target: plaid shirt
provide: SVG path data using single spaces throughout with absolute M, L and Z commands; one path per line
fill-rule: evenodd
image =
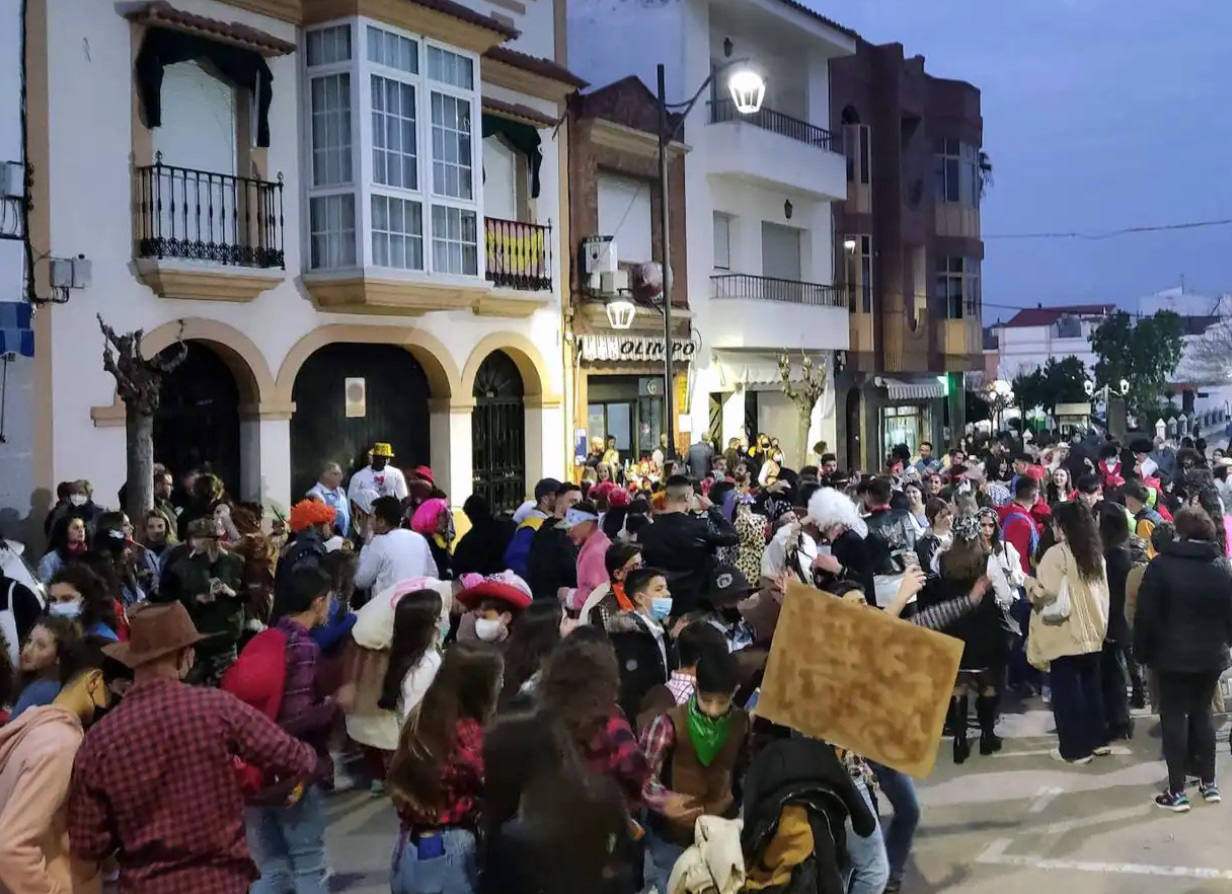
M 280 726 L 287 732 L 312 744 L 320 755 L 328 755 L 328 740 L 339 710 L 336 702 L 329 698 L 318 699 L 316 692 L 316 674 L 321 651 L 307 629 L 285 615 L 275 626 L 286 635 L 286 675 L 282 700 L 277 720 Z M 322 781 L 332 780 L 332 761 L 321 761 Z
M 466 826 L 474 828 L 477 824 L 484 779 L 483 746 L 483 729 L 474 718 L 461 718 L 457 721 L 455 745 L 441 769 L 441 802 L 445 807 L 434 813 L 416 809 L 407 804 L 399 805 L 398 812 L 403 826 L 416 830 L 429 829 L 448 826 Z
M 631 811 L 636 809 L 641 803 L 643 789 L 651 775 L 650 766 L 637 741 L 635 734 L 619 708 L 613 707 L 612 712 L 603 725 L 583 747 L 583 757 L 589 769 L 594 773 L 610 777 L 620 785 Z
M 243 894 L 258 876 L 245 841 L 244 803 L 233 768 L 232 755 L 282 775 L 306 775 L 317 767 L 317 757 L 310 747 L 290 737 L 264 715 L 221 690 L 191 687 L 169 679 L 135 683 L 117 708 L 88 732 L 76 756 L 68 801 L 68 828 L 73 856 L 97 865 L 114 852 L 120 868 L 118 890 L 122 894 Z
M 675 746 L 676 741 L 675 726 L 668 714 L 660 714 L 642 734 L 640 747 L 649 765 L 651 773 L 642 789 L 642 800 L 652 809 L 661 811 L 662 805 L 672 793 L 661 781 L 662 770 L 669 754 Z
M 678 671 L 673 671 L 666 685 L 678 705 L 682 705 L 688 702 L 695 690 L 696 682 L 696 676 Z

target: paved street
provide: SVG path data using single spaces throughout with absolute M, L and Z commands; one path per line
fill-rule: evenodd
M 1152 806 L 1149 799 L 1163 778 L 1159 739 L 1148 734 L 1156 719 L 1139 716 L 1136 740 L 1083 768 L 1052 762 L 1047 751 L 1055 745 L 1051 716 L 1037 700 L 1022 713 L 1009 715 L 1001 721 L 1007 750 L 995 757 L 974 756 L 960 768 L 951 763 L 948 740 L 932 776 L 921 786 L 922 820 L 915 848 L 915 871 L 909 874 L 906 892 L 960 892 L 964 894 L 1037 894 L 1041 891 L 1177 894 L 1232 891 L 1232 850 L 1227 845 L 1232 803 L 1213 807 L 1197 802 L 1189 815 L 1171 815 Z M 334 890 L 370 894 L 388 891 L 388 862 L 397 824 L 388 800 L 358 790 L 337 793 L 330 802 L 329 852 L 336 871 Z M 1224 779 L 1231 779 L 1226 728 L 1219 736 L 1219 765 Z

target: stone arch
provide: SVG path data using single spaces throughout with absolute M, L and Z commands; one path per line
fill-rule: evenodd
M 547 369 L 540 352 L 529 339 L 519 334 L 508 332 L 492 333 L 479 341 L 468 357 L 461 376 L 460 393 L 468 397 L 472 394 L 478 369 L 488 355 L 497 350 L 503 351 L 513 360 L 523 381 L 523 393 L 528 406 L 549 404 L 560 400 L 559 396 L 552 392 Z
M 448 349 L 432 335 L 414 328 L 395 326 L 369 326 L 350 324 L 328 324 L 308 332 L 293 345 L 279 368 L 275 384 L 275 393 L 279 402 L 292 403 L 292 390 L 297 374 L 307 358 L 318 349 L 327 345 L 340 342 L 393 345 L 403 348 L 412 354 L 425 372 L 433 399 L 469 398 L 469 390 L 463 390 L 459 384 L 459 377 Z
M 277 404 L 275 382 L 263 354 L 248 336 L 229 325 L 216 320 L 201 318 L 185 318 L 167 322 L 145 333 L 142 339 L 142 353 L 147 357 L 152 356 L 182 340 L 201 343 L 217 354 L 231 372 L 239 390 L 242 411 L 255 414 L 274 409 Z M 91 415 L 96 425 L 124 425 L 124 402 L 116 393 L 111 404 L 92 408 Z

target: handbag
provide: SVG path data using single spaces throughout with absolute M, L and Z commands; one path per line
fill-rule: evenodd
M 1072 607 L 1069 591 L 1067 569 L 1066 576 L 1063 577 L 1055 600 L 1042 608 L 1041 616 L 1045 622 L 1058 623 L 1067 619 L 1071 615 Z

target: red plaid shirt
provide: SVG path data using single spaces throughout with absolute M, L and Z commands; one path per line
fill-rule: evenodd
M 483 745 L 483 731 L 481 725 L 473 718 L 462 718 L 457 721 L 455 745 L 441 768 L 441 802 L 444 806 L 440 811 L 432 813 L 416 809 L 408 805 L 400 805 L 398 811 L 404 827 L 420 830 L 449 826 L 466 826 L 473 827 L 477 825 L 484 780 Z
M 626 718 L 618 707 L 614 707 L 603 727 L 597 731 L 583 749 L 583 757 L 592 772 L 610 777 L 620 785 L 631 811 L 637 809 L 641 803 L 643 789 L 651 775 L 650 767 Z
M 311 747 L 290 737 L 264 715 L 221 690 L 191 687 L 169 679 L 135 683 L 117 708 L 88 732 L 76 756 L 68 802 L 68 830 L 74 856 L 98 864 L 114 852 L 120 867 L 118 892 L 130 894 L 243 894 L 258 876 L 245 841 L 244 803 L 232 765 L 232 755 L 285 776 L 308 774 L 316 768 L 317 758 Z

